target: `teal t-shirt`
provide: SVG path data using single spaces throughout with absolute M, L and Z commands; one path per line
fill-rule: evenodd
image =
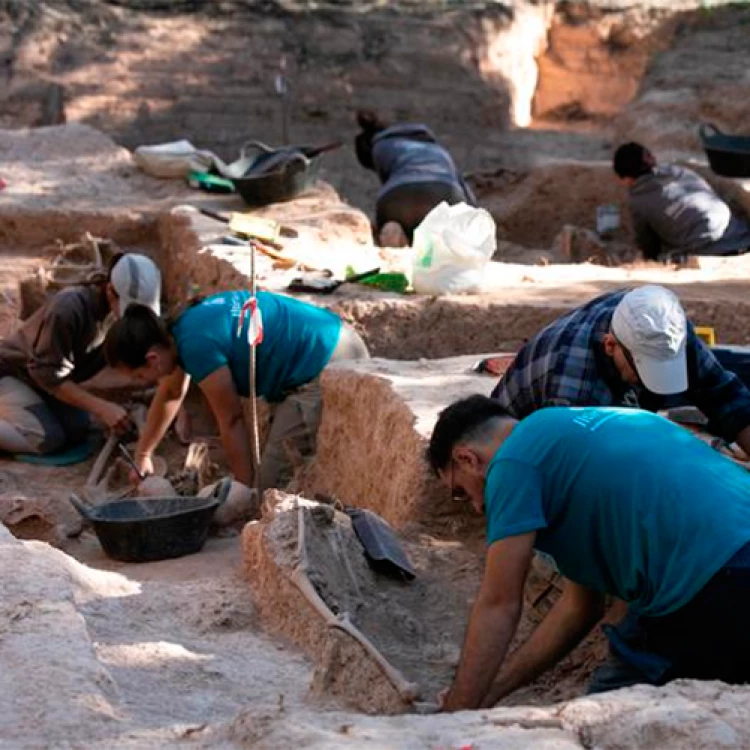
M 257 299 L 263 326 L 263 339 L 256 351 L 256 393 L 271 402 L 282 400 L 288 392 L 316 378 L 329 361 L 338 341 L 342 324 L 340 318 L 330 311 L 289 297 L 268 292 L 257 292 Z M 245 314 L 241 332 L 237 330 L 242 308 L 251 295 L 246 290 L 216 294 L 207 298 L 183 312 L 171 329 L 182 368 L 198 383 L 223 366 L 229 367 L 239 395 L 247 397 L 249 390 L 249 360 L 248 329 L 251 315 Z
M 710 579 L 750 538 L 750 473 L 674 423 L 649 412 L 632 409 L 555 407 L 539 410 L 519 423 L 493 458 L 488 469 L 485 491 L 488 543 L 536 530 L 536 547 L 554 558 L 562 574 L 578 584 L 625 599 L 638 614 L 660 617 L 688 603 Z

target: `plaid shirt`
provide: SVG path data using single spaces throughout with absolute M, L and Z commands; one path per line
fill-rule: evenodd
M 604 351 L 603 338 L 609 331 L 614 309 L 629 289 L 603 295 L 551 323 L 525 344 L 508 370 L 491 394 L 516 418 L 520 419 L 545 406 L 631 406 L 656 411 L 670 405 L 666 397 L 659 396 L 639 387 L 632 387 L 623 381 L 612 360 Z M 688 390 L 685 395 L 687 402 L 696 406 L 709 418 L 711 431 L 732 442 L 742 429 L 750 424 L 750 393 L 735 375 L 724 368 L 689 324 L 686 348 L 688 371 Z

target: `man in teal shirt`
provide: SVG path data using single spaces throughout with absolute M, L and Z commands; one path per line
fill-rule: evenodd
M 750 643 L 746 636 L 750 579 L 750 474 L 677 425 L 647 411 L 613 408 L 546 408 L 516 422 L 497 402 L 479 395 L 455 403 L 441 413 L 427 452 L 433 469 L 456 496 L 465 498 L 486 515 L 489 546 L 483 582 L 471 614 L 460 666 L 443 703 L 445 710 L 486 707 L 532 680 L 563 657 L 583 639 L 602 616 L 606 593 L 627 601 L 631 612 L 619 628 L 610 629 L 611 661 L 594 680 L 598 690 L 642 682 L 660 684 L 678 677 L 744 682 L 750 680 Z M 510 657 L 505 658 L 521 614 L 524 585 L 534 548 L 553 556 L 566 581 L 562 596 L 529 640 Z M 663 445 L 669 445 L 669 461 L 664 460 Z

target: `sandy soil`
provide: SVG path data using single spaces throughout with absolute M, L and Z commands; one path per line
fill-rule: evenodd
M 294 601 L 282 614 L 289 631 L 271 615 L 284 588 L 265 587 L 243 574 L 239 537 L 211 538 L 200 555 L 148 565 L 122 565 L 109 560 L 66 503 L 65 493 L 82 485 L 91 463 L 64 469 L 28 466 L 0 460 L 0 498 L 12 504 L 19 493 L 34 501 L 39 512 L 10 527 L 18 536 L 52 538 L 88 569 L 39 544 L 28 547 L 73 573 L 75 608 L 69 618 L 95 656 L 89 665 L 108 703 L 97 707 L 98 715 L 116 723 L 94 747 L 234 747 L 499 747 L 507 748 L 747 747 L 747 693 L 717 685 L 677 685 L 663 691 L 646 689 L 546 708 L 523 708 L 448 717 L 370 719 L 341 711 L 345 702 L 362 710 L 368 700 L 352 701 L 352 690 L 366 691 L 370 672 L 343 649 L 340 663 L 330 656 L 327 674 L 298 632 L 308 622 Z M 481 139 L 462 131 L 448 134 L 447 140 L 496 217 L 502 242 L 498 260 L 488 268 L 485 296 L 432 299 L 381 294 L 350 286 L 319 302 L 333 306 L 362 329 L 377 354 L 411 359 L 514 348 L 553 315 L 602 291 L 640 282 L 664 283 L 678 291 L 696 322 L 715 324 L 721 341 L 748 342 L 747 259 L 708 260 L 698 270 L 638 264 L 617 268 L 563 263 L 551 246 L 563 222 L 591 227 L 596 206 L 603 202 L 623 205 L 623 196 L 608 173 L 612 133 L 557 121 L 526 131 L 501 132 L 487 126 Z M 246 283 L 247 252 L 210 244 L 224 230 L 208 220 L 188 218 L 181 232 L 162 234 L 165 211 L 182 202 L 240 209 L 237 199 L 217 200 L 187 190 L 181 183 L 155 181 L 136 171 L 127 152 L 93 129 L 74 124 L 59 129 L 0 133 L 1 176 L 8 180 L 0 212 L 0 337 L 13 330 L 17 309 L 16 280 L 39 264 L 41 248 L 54 237 L 112 230 L 123 247 L 148 247 L 168 264 L 171 293 L 179 300 L 189 282 L 199 282 L 203 291 Z M 359 608 L 360 621 L 399 665 L 431 693 L 446 683 L 456 659 L 470 599 L 479 581 L 484 543 L 477 525 L 457 524 L 453 538 L 416 524 L 403 530 L 406 543 L 424 578 L 411 590 L 382 589 L 360 569 L 371 603 Z M 720 115 L 731 81 L 699 69 L 718 48 L 717 64 L 739 79 L 744 15 L 732 13 L 706 18 L 700 39 L 688 35 L 648 73 L 646 86 L 616 128 L 616 136 L 653 138 L 660 147 L 697 153 L 695 139 L 686 135 L 696 117 Z M 369 244 L 366 216 L 341 204 L 324 185 L 312 196 L 268 213 L 297 227 L 301 237 L 288 247 L 304 260 L 340 271 L 352 262 L 359 270 L 382 258 Z M 509 704 L 543 704 L 576 696 L 606 648 L 596 634 L 553 671 L 509 700 Z M 328 161 L 330 178 L 356 203 L 369 211 L 375 188 L 375 176 L 353 170 L 350 157 Z M 106 23 L 100 37 L 81 46 L 80 57 L 92 67 L 69 65 L 67 83 L 86 88 L 91 74 L 118 67 L 106 54 Z M 553 576 L 542 570 L 535 577 L 518 639 L 527 637 L 557 594 Z M 357 591 L 334 560 L 323 554 L 317 563 L 326 574 L 320 585 L 333 605 L 355 608 Z M 54 721 L 27 720 L 19 727 L 11 716 L 3 737 L 48 747 L 60 741 Z M 188 16 L 163 26 L 186 33 L 174 42 L 189 53 L 202 31 Z M 262 282 L 281 289 L 290 279 L 265 258 L 260 264 Z M 430 368 L 418 361 L 400 373 L 415 399 L 413 370 Z M 741 102 L 724 113 L 728 128 L 742 122 Z M 14 602 L 0 628 L 15 621 L 28 605 Z M 182 241 L 190 234 L 195 243 L 181 256 L 166 240 Z M 56 45 L 25 50 L 39 65 Z M 179 466 L 185 450 L 169 442 L 165 455 Z M 198 432 L 213 433 L 212 421 L 199 409 Z M 129 35 L 131 59 L 143 56 L 142 42 Z M 345 668 L 363 668 L 352 682 L 340 677 Z M 385 259 L 409 267 L 408 252 Z M 16 593 L 3 581 L 3 602 Z M 30 658 L 40 652 L 27 646 L 18 652 Z M 414 434 L 414 414 L 407 414 L 408 429 Z M 51 653 L 51 669 L 65 662 Z M 135 113 L 113 109 L 114 119 Z M 326 688 L 310 696 L 309 685 Z M 154 16 L 142 28 L 159 26 Z M 55 704 L 63 711 L 67 693 Z M 127 76 L 114 85 L 128 88 Z M 675 111 L 675 127 L 665 125 Z
M 99 657 L 119 688 L 119 709 L 144 732 L 155 732 L 166 724 L 186 730 L 231 717 L 247 705 L 268 709 L 283 703 L 291 709 L 303 704 L 311 678 L 311 668 L 304 658 L 259 631 L 249 589 L 243 576 L 237 538 L 211 539 L 201 554 L 164 562 L 137 565 L 117 563 L 105 557 L 92 533 L 87 531 L 81 538 L 66 545 L 67 552 L 97 570 L 119 573 L 134 585 L 134 594 L 124 597 L 94 596 L 80 608 Z
M 0 247 L 0 338 L 7 336 L 14 332 L 18 323 L 18 313 L 20 309 L 20 302 L 18 292 L 18 281 L 32 274 L 43 262 L 43 257 L 32 253 L 17 251 L 11 248 Z

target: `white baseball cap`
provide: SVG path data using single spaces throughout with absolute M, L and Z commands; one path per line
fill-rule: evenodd
M 130 304 L 140 304 L 148 307 L 160 316 L 161 276 L 159 269 L 151 259 L 144 255 L 132 253 L 126 253 L 115 263 L 110 275 L 110 282 L 114 288 L 119 298 L 120 316 Z
M 677 296 L 665 288 L 655 285 L 646 285 L 627 292 L 614 311 L 610 330 L 617 339 L 631 354 L 638 374 L 646 388 L 656 394 L 667 395 L 682 393 L 688 389 L 687 361 L 686 356 L 687 322 L 686 316 Z

